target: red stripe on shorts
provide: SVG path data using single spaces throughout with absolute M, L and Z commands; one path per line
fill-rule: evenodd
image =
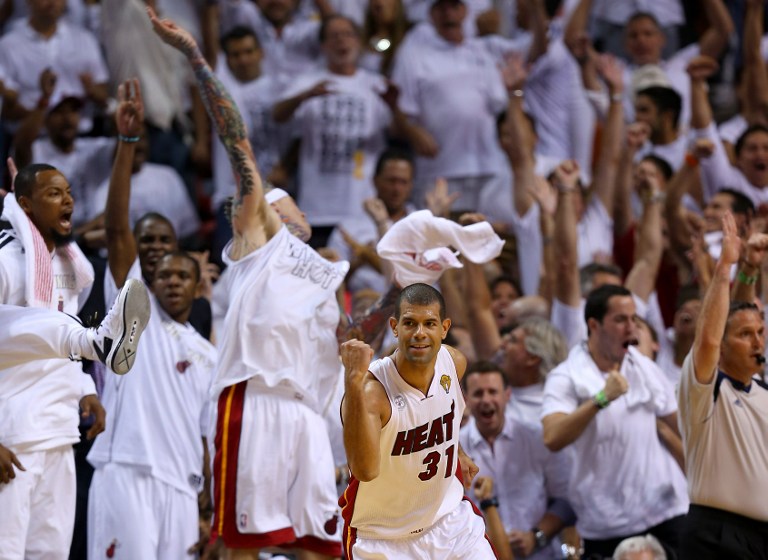
M 485 519 L 481 511 L 477 507 L 474 502 L 465 495 L 462 500 L 466 500 L 470 504 L 472 508 L 474 513 L 483 519 L 485 524 Z M 496 558 L 498 558 L 498 554 L 495 549 L 492 542 L 488 536 L 487 532 L 484 532 L 484 537 L 488 542 Z
M 356 497 L 359 487 L 359 482 L 354 476 L 350 476 L 348 486 L 340 498 L 338 503 L 341 508 L 342 517 L 344 521 L 344 526 L 342 538 L 342 544 L 345 554 L 346 560 L 352 560 L 352 548 L 356 540 L 357 530 L 351 526 L 351 521 L 353 516 Z

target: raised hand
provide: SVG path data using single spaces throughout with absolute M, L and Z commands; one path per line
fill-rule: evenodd
M 557 167 L 554 172 L 555 185 L 568 190 L 574 190 L 578 185 L 580 175 L 578 163 L 574 160 L 563 160 Z
M 717 61 L 711 57 L 703 55 L 699 55 L 690 60 L 686 70 L 693 81 L 704 81 L 716 73 L 719 67 Z
M 759 268 L 764 260 L 768 249 L 768 234 L 760 233 L 753 233 L 749 238 L 746 244 L 745 254 L 744 259 L 746 263 L 754 268 Z
M 212 297 L 213 286 L 220 276 L 220 269 L 218 265 L 209 261 L 209 251 L 201 252 L 189 252 L 190 256 L 194 258 L 198 263 L 200 271 L 200 277 L 198 287 L 198 295 L 210 301 Z
M 557 192 L 553 185 L 543 177 L 536 175 L 532 184 L 526 186 L 528 191 L 538 204 L 542 212 L 550 216 L 554 216 L 556 212 L 558 199 L 557 198 Z
M 361 381 L 366 374 L 369 366 L 373 359 L 374 353 L 372 348 L 367 344 L 361 340 L 354 339 L 342 343 L 340 350 L 341 359 L 345 369 L 345 374 L 347 381 Z
M 389 219 L 389 214 L 385 204 L 380 198 L 375 197 L 364 200 L 363 207 L 366 213 L 373 219 L 376 224 L 381 224 L 386 223 Z
M 519 53 L 513 53 L 506 56 L 504 60 L 504 64 L 500 66 L 501 75 L 508 92 L 523 89 L 528 73 L 524 59 Z
M 453 203 L 459 198 L 460 193 L 449 194 L 447 181 L 443 178 L 437 178 L 434 189 L 426 193 L 425 198 L 427 208 L 431 211 L 433 215 L 440 217 L 448 217 Z
M 609 402 L 612 402 L 627 392 L 629 387 L 627 379 L 616 369 L 615 369 L 609 373 L 603 390 L 605 395 Z
M 614 56 L 606 54 L 602 54 L 598 56 L 596 63 L 596 69 L 601 78 L 606 82 L 612 94 L 619 94 L 623 92 L 624 88 L 624 71 L 623 64 Z
M 46 100 L 50 98 L 54 92 L 57 80 L 57 75 L 53 72 L 51 68 L 46 68 L 40 75 L 39 80 L 39 84 L 42 96 Z
M 152 7 L 147 6 L 146 10 L 155 32 L 164 42 L 182 52 L 187 56 L 191 55 L 197 51 L 197 46 L 195 40 L 189 32 L 179 26 L 170 19 L 159 19 Z
M 120 135 L 128 137 L 136 137 L 140 135 L 143 127 L 144 115 L 144 108 L 138 79 L 134 78 L 126 81 L 118 87 L 117 95 L 118 103 L 115 115 L 117 130 Z
M 692 146 L 691 152 L 698 160 L 705 159 L 709 157 L 714 153 L 715 147 L 714 143 L 710 140 L 705 138 L 696 139 Z
M 728 266 L 734 264 L 739 261 L 741 242 L 733 215 L 729 210 L 723 215 L 722 222 L 722 228 L 723 234 L 721 255 L 718 262 Z

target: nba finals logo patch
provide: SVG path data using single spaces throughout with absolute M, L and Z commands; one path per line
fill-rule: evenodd
M 440 384 L 443 388 L 445 390 L 446 394 L 448 394 L 450 389 L 451 384 L 451 380 L 449 376 L 445 374 L 443 374 L 440 379 Z
M 109 558 L 113 558 L 115 554 L 116 550 L 119 546 L 119 543 L 117 539 L 113 539 L 112 541 L 106 550 L 106 557 Z
M 394 396 L 393 400 L 396 406 L 399 410 L 403 410 L 404 409 L 406 405 L 404 397 L 402 395 L 398 394 L 399 395 Z

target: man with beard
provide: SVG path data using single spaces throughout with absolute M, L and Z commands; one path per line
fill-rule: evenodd
M 84 374 L 80 365 L 63 359 L 52 359 L 44 362 L 26 362 L 3 371 L 20 373 L 5 377 L 0 391 L 0 451 L 10 450 L 26 468 L 11 483 L 0 488 L 0 511 L 8 513 L 0 527 L 0 557 L 27 557 L 66 558 L 72 536 L 75 505 L 75 484 L 73 444 L 80 440 L 78 428 L 78 402 L 84 415 L 95 414 L 95 422 L 88 435 L 91 439 L 105 428 L 105 414 L 90 376 Z M 56 168 L 44 164 L 33 164 L 22 169 L 15 179 L 15 191 L 5 197 L 0 238 L 0 303 L 57 310 L 75 316 L 89 295 L 94 276 L 92 267 L 77 246 L 71 240 L 74 203 L 68 181 Z M 99 348 L 105 355 L 106 345 Z

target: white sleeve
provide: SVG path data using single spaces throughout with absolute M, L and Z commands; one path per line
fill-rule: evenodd
M 552 304 L 551 317 L 552 324 L 565 336 L 569 349 L 587 338 L 586 327 L 581 308 L 577 308 L 566 305 L 554 297 Z
M 543 244 L 540 226 L 540 206 L 534 202 L 522 218 L 513 208 L 511 226 L 517 242 L 517 254 L 521 285 L 524 296 L 537 295 L 539 286 L 541 264 L 543 257 Z
M 544 394 L 541 415 L 542 419 L 554 413 L 561 413 L 570 414 L 578 408 L 579 403 L 572 380 L 566 373 L 558 368 L 550 372 L 547 376 L 544 389 Z
M 704 198 L 707 202 L 721 189 L 725 187 L 734 188 L 741 182 L 736 169 L 731 165 L 713 120 L 705 129 L 692 129 L 692 135 L 694 139 L 704 138 L 711 141 L 714 145 L 714 151 L 711 156 L 700 161 L 701 177 Z

